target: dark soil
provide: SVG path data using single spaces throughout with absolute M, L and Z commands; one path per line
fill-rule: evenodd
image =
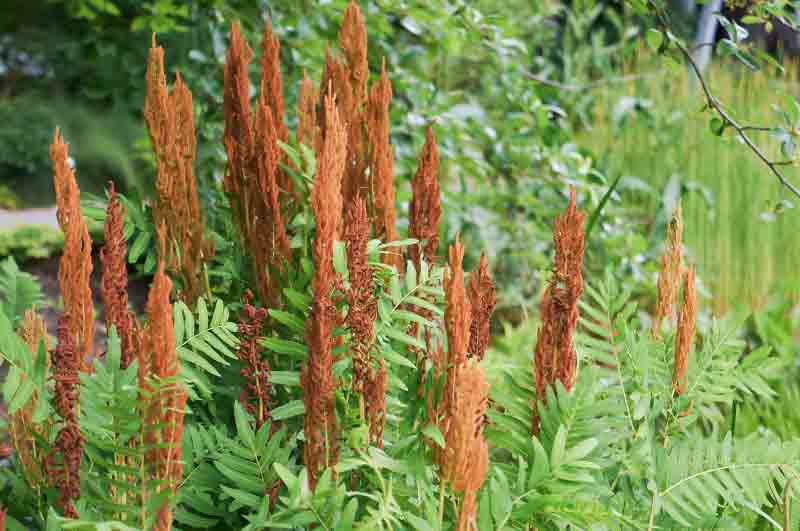
M 63 308 L 58 283 L 58 270 L 60 255 L 49 258 L 30 260 L 20 264 L 20 269 L 34 275 L 40 282 L 45 299 L 45 303 L 40 312 L 45 321 L 49 335 L 55 336 L 57 321 Z M 106 331 L 100 292 L 101 267 L 97 249 L 93 253 L 93 269 L 91 281 L 96 321 L 95 344 L 94 353 L 103 352 L 104 348 Z M 132 309 L 138 315 L 143 314 L 150 279 L 146 277 L 137 277 L 129 271 L 129 298 Z

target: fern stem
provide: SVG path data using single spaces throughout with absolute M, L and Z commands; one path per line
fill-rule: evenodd
M 651 507 L 649 516 L 648 531 L 652 531 L 654 527 L 654 522 L 656 511 L 656 500 L 658 496 L 658 492 L 657 491 L 653 493 L 651 504 Z
M 439 528 L 441 529 L 443 523 L 444 509 L 445 487 L 445 483 L 442 481 L 440 484 L 439 503 L 438 516 Z

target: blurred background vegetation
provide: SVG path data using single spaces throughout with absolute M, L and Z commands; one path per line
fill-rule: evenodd
M 797 268 L 800 258 L 798 212 L 761 165 L 728 135 L 720 139 L 709 130 L 699 91 L 683 68 L 666 62 L 644 48 L 642 37 L 653 22 L 630 14 L 622 2 L 607 0 L 363 0 L 370 39 L 369 57 L 373 73 L 385 57 L 394 89 L 392 135 L 397 161 L 401 214 L 407 211 L 408 186 L 426 123 L 434 122 L 441 149 L 446 241 L 460 233 L 469 250 L 466 267 L 472 269 L 482 248 L 488 251 L 500 289 L 499 322 L 520 323 L 533 312 L 549 262 L 551 218 L 563 205 L 568 184 L 577 185 L 583 210 L 594 214 L 587 251 L 587 276 L 600 275 L 607 269 L 626 281 L 646 307 L 654 292 L 656 266 L 668 214 L 682 197 L 686 215 L 688 253 L 698 264 L 707 308 L 721 314 L 737 306 L 762 307 L 774 296 L 798 297 Z M 155 174 L 142 117 L 146 55 L 153 32 L 166 50 L 168 69 L 180 72 L 194 93 L 199 150 L 196 172 L 202 188 L 210 195 L 224 172 L 225 156 L 222 144 L 222 67 L 230 22 L 239 19 L 253 44 L 268 16 L 280 39 L 288 121 L 293 122 L 298 83 L 305 71 L 319 79 L 326 46 L 332 42 L 347 0 L 46 0 L 4 0 L 0 15 L 0 209 L 52 204 L 47 147 L 56 124 L 65 131 L 83 191 L 99 193 L 110 178 L 130 194 L 147 197 Z M 773 102 L 793 100 L 794 68 L 754 72 L 715 56 L 707 70 L 722 99 L 753 119 L 770 114 Z M 676 28 L 690 39 L 702 22 L 701 5 L 676 1 L 673 9 Z M 793 45 L 775 30 L 769 34 L 753 29 L 761 40 L 754 45 L 786 64 Z M 734 16 L 738 8 L 720 7 Z

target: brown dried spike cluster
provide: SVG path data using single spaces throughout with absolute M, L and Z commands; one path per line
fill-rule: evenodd
M 256 432 L 270 418 L 269 397 L 271 387 L 270 380 L 270 368 L 268 363 L 261 355 L 261 348 L 258 343 L 263 324 L 268 314 L 266 308 L 257 308 L 251 304 L 252 294 L 248 289 L 244 296 L 242 315 L 238 328 L 238 335 L 240 340 L 237 351 L 237 355 L 244 365 L 240 373 L 247 383 L 240 395 L 240 401 L 248 412 L 254 416 Z
M 348 71 L 348 80 L 357 101 L 362 102 L 366 100 L 367 84 L 369 73 L 367 51 L 367 32 L 362 13 L 358 5 L 354 0 L 350 0 L 346 9 L 338 37 L 338 47 L 344 54 Z
M 237 225 L 253 261 L 259 297 L 265 303 L 276 304 L 280 296 L 276 273 L 283 271 L 284 259 L 289 259 L 291 250 L 283 219 L 279 197 L 282 186 L 287 192 L 291 183 L 278 164 L 285 158 L 277 142 L 287 140 L 288 134 L 283 119 L 283 108 L 279 64 L 279 44 L 268 25 L 262 43 L 262 73 L 259 96 L 254 120 L 251 112 L 249 94 L 248 65 L 252 57 L 252 51 L 242 37 L 239 25 L 235 22 L 231 28 L 230 45 L 226 58 L 224 82 L 225 144 L 229 164 L 224 179 L 225 191 L 229 196 Z
M 45 425 L 33 423 L 33 414 L 40 398 L 35 391 L 27 404 L 9 416 L 8 430 L 11 443 L 26 479 L 32 485 L 41 485 L 44 478 L 42 451 L 34 434 L 46 438 Z M 33 310 L 27 310 L 18 333 L 25 342 L 35 362 L 36 358 L 40 353 L 40 347 L 44 341 L 43 354 L 47 356 L 46 365 L 49 371 L 50 363 L 48 342 L 44 322 Z
M 160 387 L 155 395 L 150 397 L 146 418 L 148 443 L 155 445 L 147 460 L 153 464 L 153 477 L 162 482 L 161 488 L 169 488 L 174 495 L 182 476 L 181 453 L 181 444 L 186 393 L 181 384 L 177 382 L 171 382 Z M 145 332 L 144 349 L 149 357 L 145 376 L 154 377 L 158 380 L 175 379 L 179 371 L 179 364 L 175 344 L 170 296 L 172 283 L 165 273 L 164 261 L 162 260 L 151 285 L 146 305 L 147 325 Z M 162 531 L 171 529 L 172 515 L 168 498 L 159 509 L 154 529 Z M 162 225 L 158 230 L 159 245 L 163 247 L 165 239 L 165 230 Z
M 288 129 L 284 120 L 284 106 L 283 89 L 280 68 L 280 42 L 273 32 L 269 20 L 267 20 L 261 42 L 261 76 L 259 93 L 261 102 L 259 104 L 268 107 L 273 118 L 274 136 L 283 143 L 288 143 L 289 137 Z M 277 198 L 277 191 L 278 187 L 288 194 L 292 194 L 293 184 L 290 177 L 281 169 L 275 166 L 276 181 L 274 194 Z M 284 152 L 278 148 L 277 141 L 275 145 L 280 162 L 286 162 L 287 158 Z M 272 211 L 279 213 L 276 204 Z M 283 231 L 283 223 L 281 222 L 280 227 Z
M 316 221 L 316 234 L 313 246 L 313 254 L 315 270 L 312 282 L 313 302 L 305 339 L 309 349 L 309 359 L 301 374 L 301 384 L 304 393 L 305 413 L 304 431 L 305 437 L 304 455 L 311 485 L 315 485 L 317 479 L 324 469 L 335 464 L 337 457 L 336 435 L 337 431 L 334 407 L 334 380 L 332 372 L 332 357 L 333 329 L 337 317 L 331 294 L 335 280 L 333 265 L 333 242 L 341 220 L 342 204 L 341 181 L 346 159 L 346 131 L 340 120 L 333 96 L 329 94 L 325 99 L 324 111 L 328 126 L 322 151 L 318 157 L 317 170 L 311 196 L 311 202 Z
M 537 401 L 545 401 L 547 387 L 559 380 L 568 391 L 573 386 L 576 375 L 576 356 L 573 345 L 573 337 L 579 316 L 578 300 L 583 290 L 583 283 L 581 270 L 584 248 L 584 214 L 577 210 L 575 188 L 570 191 L 570 200 L 568 208 L 562 215 L 557 217 L 554 224 L 554 237 L 555 257 L 553 274 L 543 296 L 541 307 L 542 325 L 540 329 L 534 353 L 534 372 L 537 394 Z M 533 404 L 533 434 L 538 434 L 539 424 L 537 405 Z
M 470 340 L 470 331 L 472 311 L 469 300 L 467 298 L 464 283 L 463 261 L 464 247 L 458 241 L 449 248 L 450 272 L 445 274 L 444 285 L 446 299 L 445 316 L 445 321 L 448 343 L 448 360 L 451 365 L 460 365 L 466 363 Z
M 373 277 L 368 262 L 369 224 L 367 219 L 366 202 L 358 197 L 348 210 L 344 236 L 347 243 L 347 264 L 349 272 L 350 287 L 348 291 L 348 304 L 347 323 L 351 333 L 350 343 L 353 368 L 353 390 L 359 393 L 363 392 L 369 379 L 371 362 L 370 349 L 373 337 L 373 327 L 377 314 L 377 301 L 374 296 Z
M 475 495 L 482 485 L 488 469 L 488 450 L 483 434 L 489 387 L 482 369 L 476 359 L 467 359 L 467 350 L 469 343 L 471 307 L 465 293 L 462 263 L 464 251 L 463 246 L 458 242 L 449 248 L 450 272 L 444 279 L 446 300 L 445 323 L 448 339 L 448 353 L 446 363 L 440 348 L 434 358 L 434 372 L 439 374 L 447 363 L 447 375 L 442 397 L 436 411 L 436 420 L 445 441 L 444 448 L 434 447 L 434 458 L 439 467 L 440 480 L 449 483 L 454 492 L 463 493 L 457 529 L 466 531 L 475 528 L 476 508 Z
M 483 428 L 489 394 L 489 385 L 476 359 L 467 360 L 467 348 L 469 343 L 470 309 L 464 288 L 464 273 L 462 267 L 464 247 L 457 243 L 450 247 L 450 273 L 445 279 L 445 294 L 447 301 L 445 312 L 448 345 L 447 376 L 441 401 L 437 408 L 436 419 L 445 441 L 444 448 L 434 447 L 434 457 L 439 467 L 440 480 L 449 483 L 454 492 L 464 492 L 457 529 L 475 529 L 475 494 L 481 487 L 485 478 L 489 460 L 489 454 L 483 435 Z M 438 349 L 434 359 L 434 372 L 438 374 L 442 371 L 445 364 L 442 351 Z
M 470 327 L 469 355 L 482 361 L 489 343 L 490 335 L 490 323 L 497 301 L 495 284 L 489 273 L 485 253 L 482 253 L 478 270 L 470 275 L 467 292 L 472 310 L 472 315 Z
M 364 395 L 367 406 L 366 413 L 367 420 L 369 427 L 369 432 L 370 444 L 379 448 L 383 448 L 383 433 L 385 424 L 386 406 L 387 372 L 382 358 L 377 369 L 371 367 L 369 379 L 366 385 Z
M 474 359 L 448 370 L 448 379 L 443 400 L 444 409 L 440 426 L 445 442 L 444 449 L 436 449 L 436 459 L 439 466 L 441 480 L 449 483 L 453 491 L 464 494 L 456 529 L 465 531 L 475 529 L 476 507 L 475 495 L 484 482 L 488 467 L 488 448 L 483 436 L 483 428 L 488 400 L 489 386 L 485 379 L 483 370 Z
M 157 46 L 153 37 L 146 76 L 147 86 L 144 113 L 151 142 L 157 162 L 156 201 L 153 210 L 154 220 L 157 226 L 163 225 L 167 227 L 167 259 L 170 267 L 179 273 L 183 286 L 184 296 L 192 304 L 204 291 L 203 272 L 204 264 L 213 254 L 213 243 L 204 239 L 204 222 L 200 211 L 194 171 L 194 164 L 196 153 L 196 142 L 191 92 L 178 74 L 171 92 L 168 91 L 164 63 L 164 49 Z
M 322 147 L 321 132 L 317 124 L 317 116 L 316 107 L 319 96 L 319 92 L 309 77 L 305 73 L 300 85 L 297 106 L 298 121 L 297 130 L 297 140 L 298 144 L 303 144 L 310 148 L 315 152 L 319 152 Z
M 65 313 L 69 316 L 68 327 L 72 342 L 82 369 L 89 370 L 87 362 L 92 352 L 94 329 L 94 318 L 90 279 L 93 268 L 91 254 L 91 241 L 86 223 L 81 217 L 80 204 L 80 193 L 73 169 L 69 166 L 67 146 L 57 128 L 50 149 L 50 156 L 53 166 L 54 184 L 57 207 L 57 218 L 64 235 L 64 249 L 59 264 L 59 286 L 64 302 Z
M 124 210 L 112 182 L 110 188 L 104 231 L 104 245 L 99 255 L 102 265 L 101 293 L 105 309 L 106 324 L 109 329 L 113 325 L 116 329 L 121 343 L 121 367 L 126 370 L 134 360 L 140 345 L 140 333 L 137 320 L 128 307 L 128 279 L 126 261 L 126 245 L 123 233 Z
M 417 171 L 411 182 L 412 192 L 409 214 L 409 237 L 421 241 L 409 247 L 410 258 L 419 271 L 422 256 L 430 263 L 434 260 L 438 247 L 438 227 L 441 214 L 440 191 L 438 180 L 439 157 L 437 147 L 432 128 L 428 127 L 426 134 L 426 140 L 419 158 Z
M 677 395 L 683 394 L 686 389 L 686 379 L 688 364 L 688 357 L 691 350 L 695 330 L 697 309 L 694 268 L 689 267 L 684 275 L 684 300 L 679 315 L 677 333 L 675 339 L 675 344 L 673 382 L 673 392 Z
M 652 327 L 652 334 L 655 338 L 660 335 L 662 322 L 666 319 L 671 320 L 675 319 L 677 297 L 679 288 L 682 266 L 682 236 L 683 228 L 681 207 L 679 203 L 674 212 L 668 228 L 668 237 L 665 251 L 661 258 L 661 264 L 657 287 L 657 305 Z
M 58 344 L 53 354 L 53 377 L 55 381 L 53 401 L 57 412 L 62 420 L 62 425 L 56 437 L 52 452 L 47 461 L 47 468 L 51 483 L 58 489 L 58 502 L 62 508 L 64 516 L 78 519 L 78 515 L 72 503 L 80 497 L 80 468 L 82 457 L 83 438 L 80 432 L 78 417 L 78 410 L 80 398 L 79 378 L 80 360 L 69 326 L 70 318 L 65 314 L 59 318 L 57 333 Z
M 347 159 L 343 176 L 342 193 L 345 205 L 349 205 L 355 197 L 365 197 L 369 192 L 369 184 L 367 180 L 368 154 L 365 130 L 368 68 L 367 55 L 367 35 L 362 13 L 357 4 L 351 0 L 346 8 L 338 39 L 339 52 L 336 57 L 327 52 L 321 85 L 323 104 L 326 97 L 331 94 L 335 94 L 339 113 L 346 125 L 347 135 Z M 321 127 L 325 137 L 328 133 L 328 119 L 324 114 L 321 118 Z
M 394 170 L 394 156 L 389 137 L 389 107 L 392 96 L 391 84 L 388 78 L 384 60 L 380 79 L 372 85 L 369 95 L 367 125 L 370 146 L 369 163 L 372 184 L 375 215 L 373 224 L 376 236 L 386 242 L 399 240 L 396 225 Z M 394 266 L 401 271 L 403 264 L 402 256 L 397 253 L 386 253 L 383 258 L 385 264 Z

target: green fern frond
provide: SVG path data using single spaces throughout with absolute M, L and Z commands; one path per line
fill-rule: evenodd
M 276 484 L 279 478 L 273 467 L 273 463 L 288 463 L 293 447 L 286 440 L 287 431 L 285 426 L 270 436 L 270 423 L 265 423 L 256 433 L 252 427 L 252 421 L 239 402 L 234 403 L 234 417 L 237 433 L 236 438 L 223 438 L 213 460 L 213 465 L 221 476 L 220 488 L 222 492 L 222 499 L 228 501 L 228 511 L 234 513 L 244 509 L 249 513 L 258 511 L 264 497 Z
M 6 314 L 14 326 L 23 318 L 25 311 L 33 307 L 40 306 L 43 300 L 41 288 L 35 277 L 29 273 L 21 271 L 11 256 L 0 262 L 0 311 Z
M 717 437 L 692 439 L 656 455 L 656 480 L 658 490 L 653 508 L 654 514 L 659 516 L 659 524 L 667 525 L 671 523 L 690 528 L 699 528 L 708 524 L 709 515 L 716 515 L 723 505 L 727 512 L 754 511 L 779 530 L 783 527 L 766 512 L 772 507 L 781 503 L 783 490 L 789 481 L 797 477 L 800 470 L 800 441 L 780 442 L 768 437 L 753 436 L 743 440 L 735 440 L 729 435 L 720 441 Z
M 226 366 L 233 360 L 237 359 L 235 351 L 239 341 L 236 336 L 237 325 L 230 321 L 230 312 L 220 299 L 214 305 L 213 313 L 209 313 L 208 307 L 204 299 L 200 298 L 197 303 L 196 315 L 182 302 L 176 302 L 173 309 L 174 331 L 176 347 L 181 364 L 181 375 L 189 388 L 189 399 L 198 399 L 195 389 L 207 398 L 211 396 L 212 388 L 208 375 L 219 377 L 218 365 Z

